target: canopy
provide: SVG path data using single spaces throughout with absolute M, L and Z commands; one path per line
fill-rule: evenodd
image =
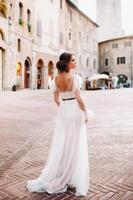
M 105 74 L 95 74 L 94 76 L 89 78 L 89 80 L 93 80 L 104 79 L 109 79 L 109 76 Z

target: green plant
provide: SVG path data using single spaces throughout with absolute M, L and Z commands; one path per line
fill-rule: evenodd
M 29 32 L 31 32 L 31 24 L 27 23 L 27 27 Z
M 23 20 L 20 16 L 19 18 L 19 25 L 22 25 L 23 24 Z

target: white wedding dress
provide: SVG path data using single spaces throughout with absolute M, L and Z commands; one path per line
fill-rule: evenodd
M 89 186 L 89 170 L 88 151 L 88 147 L 87 130 L 85 122 L 84 115 L 77 102 L 75 98 L 74 100 L 61 101 L 60 105 L 58 108 L 58 110 L 55 127 L 53 138 L 51 146 L 46 164 L 40 175 L 37 179 L 28 181 L 27 187 L 30 192 L 47 192 L 50 194 L 55 193 L 62 193 L 66 191 L 68 187 L 76 187 L 76 195 L 83 195 L 83 196 L 87 195 L 88 190 Z M 60 99 L 67 98 L 71 98 L 75 96 L 74 92 L 76 88 L 80 88 L 81 78 L 77 75 L 73 75 L 74 79 L 73 86 L 73 91 L 61 92 L 60 95 Z M 55 90 L 58 90 L 54 80 L 51 87 Z

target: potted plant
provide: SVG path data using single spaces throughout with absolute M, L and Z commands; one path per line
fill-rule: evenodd
M 19 17 L 19 25 L 22 25 L 23 24 L 23 20 L 22 17 Z
M 31 32 L 31 24 L 29 23 L 27 23 L 27 27 L 29 32 Z

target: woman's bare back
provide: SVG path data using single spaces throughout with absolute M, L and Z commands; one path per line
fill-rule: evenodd
M 60 92 L 63 92 L 72 91 L 73 87 L 73 81 L 74 79 L 72 74 L 68 73 L 61 73 L 63 74 L 58 74 L 55 78 L 55 82 Z

